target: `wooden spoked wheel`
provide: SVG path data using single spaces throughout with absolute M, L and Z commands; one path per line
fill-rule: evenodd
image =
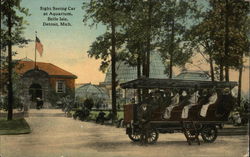
M 204 126 L 201 132 L 201 136 L 204 142 L 211 143 L 215 141 L 217 137 L 217 132 L 218 134 L 216 126 Z
M 128 136 L 133 142 L 137 142 L 140 141 L 140 134 L 138 133 L 133 133 L 135 134 L 129 133 Z
M 159 134 L 157 130 L 155 129 L 152 129 L 148 130 L 148 136 L 147 138 L 145 134 L 141 134 L 140 137 L 141 142 L 147 140 L 145 141 L 149 144 L 153 144 L 156 143 L 159 137 Z

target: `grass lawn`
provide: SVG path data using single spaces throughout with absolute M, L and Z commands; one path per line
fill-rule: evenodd
M 0 135 L 9 135 L 26 134 L 31 133 L 31 131 L 30 127 L 26 121 L 26 120 L 22 118 L 20 119 L 14 119 L 10 121 L 8 121 L 5 119 L 0 119 Z

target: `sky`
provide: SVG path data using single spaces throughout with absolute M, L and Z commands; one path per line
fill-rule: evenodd
M 29 24 L 26 27 L 24 34 L 26 38 L 33 40 L 35 39 L 35 31 L 37 31 L 37 35 L 43 45 L 44 49 L 43 56 L 41 57 L 37 54 L 37 62 L 47 62 L 52 63 L 78 76 L 77 83 L 85 83 L 90 82 L 97 83 L 104 80 L 104 74 L 97 69 L 99 69 L 100 61 L 98 60 L 88 58 L 87 53 L 89 47 L 96 37 L 104 32 L 105 28 L 104 26 L 100 26 L 92 28 L 86 27 L 82 21 L 83 19 L 84 11 L 81 9 L 83 0 L 38 0 L 40 1 L 32 0 L 22 0 L 21 6 L 29 9 L 30 16 L 25 18 Z M 71 11 L 65 11 L 74 14 L 68 17 L 68 19 L 72 26 L 43 26 L 43 22 L 47 22 L 48 17 L 43 15 L 44 11 L 39 8 L 42 7 L 54 7 L 58 8 L 63 7 L 70 7 L 76 9 Z M 23 48 L 15 48 L 18 54 L 14 58 L 19 59 L 27 57 L 34 60 L 35 48 L 34 42 L 31 42 Z M 50 11 L 53 12 L 63 12 L 61 11 Z
M 35 38 L 35 33 L 37 30 L 37 35 L 42 43 L 44 47 L 43 57 L 37 56 L 37 62 L 46 62 L 54 64 L 76 75 L 77 75 L 76 83 L 88 83 L 90 82 L 96 84 L 103 81 L 105 76 L 100 70 L 99 72 L 100 60 L 96 60 L 87 56 L 87 52 L 89 49 L 92 42 L 95 41 L 96 37 L 100 35 L 105 32 L 105 26 L 101 25 L 91 28 L 87 26 L 82 22 L 84 14 L 84 12 L 81 7 L 84 0 L 22 0 L 21 6 L 29 9 L 31 16 L 25 18 L 29 24 L 24 31 L 24 35 L 26 38 L 34 40 Z M 43 26 L 43 22 L 47 22 L 48 17 L 43 14 L 51 11 L 47 11 L 41 10 L 41 7 L 47 7 L 51 8 L 53 13 L 60 12 L 69 12 L 74 15 L 68 16 L 68 22 L 70 22 L 72 26 Z M 15 57 L 15 59 L 19 59 L 27 57 L 34 60 L 35 44 L 33 41 L 23 48 L 15 48 L 18 54 Z M 193 70 L 201 70 L 196 66 L 200 66 L 204 70 L 209 70 L 209 66 L 202 63 L 203 62 L 199 63 L 201 56 L 194 56 L 194 65 L 186 66 Z M 243 73 L 243 88 L 248 91 L 249 88 L 249 66 Z M 53 11 L 53 7 L 60 8 L 75 8 L 75 10 L 58 11 Z M 239 75 L 235 72 L 231 72 L 231 80 L 237 80 Z M 250 60 L 246 60 L 246 65 L 249 65 L 249 61 Z M 175 74 L 178 74 L 178 70 L 174 70 Z M 57 18 L 62 17 L 60 16 L 56 16 Z M 56 17 L 54 16 L 48 16 L 51 17 Z

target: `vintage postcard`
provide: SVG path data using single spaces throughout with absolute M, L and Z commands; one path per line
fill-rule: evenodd
M 0 28 L 1 32 L 0 63 L 0 157 L 123 157 L 127 156 L 142 157 L 237 157 L 249 157 L 249 118 L 250 62 L 249 58 L 250 18 L 250 2 L 246 0 L 160 0 L 5 0 L 1 0 L 0 7 Z

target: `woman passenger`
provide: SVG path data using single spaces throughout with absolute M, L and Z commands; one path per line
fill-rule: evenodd
M 189 105 L 187 105 L 183 108 L 182 113 L 182 118 L 188 118 L 188 113 L 190 108 L 193 106 L 197 105 L 198 100 L 199 96 L 198 91 L 194 92 L 193 92 L 190 99 L 187 101 L 189 101 Z
M 209 102 L 202 106 L 200 113 L 200 114 L 202 117 L 206 117 L 207 112 L 208 108 L 211 104 L 214 104 L 217 100 L 218 99 L 217 92 L 216 93 L 215 89 L 211 90 L 208 92 L 212 95 L 209 97 Z
M 179 92 L 177 90 L 173 90 L 173 95 L 171 99 L 171 103 L 168 107 L 167 106 L 164 114 L 164 118 L 167 119 L 169 119 L 171 116 L 171 112 L 175 106 L 177 106 L 179 103 L 179 97 L 180 99 Z

